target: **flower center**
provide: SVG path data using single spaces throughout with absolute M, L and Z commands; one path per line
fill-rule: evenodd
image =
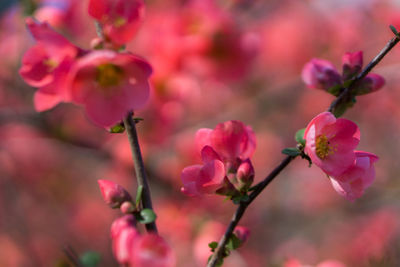
M 114 22 L 114 26 L 117 28 L 124 26 L 127 22 L 127 20 L 123 17 L 119 17 L 115 19 Z
M 335 151 L 337 151 L 337 147 L 333 148 L 328 139 L 325 135 L 321 135 L 316 138 L 316 153 L 317 155 L 320 159 L 324 159 L 328 156 L 334 154 Z
M 52 72 L 58 65 L 58 63 L 54 60 L 49 58 L 49 59 L 44 60 L 43 63 L 46 67 L 47 65 L 48 71 L 48 72 Z
M 108 87 L 115 86 L 119 84 L 123 77 L 123 73 L 120 67 L 117 66 L 112 64 L 106 63 L 107 64 L 102 64 L 97 67 L 97 71 L 96 78 L 97 82 L 103 87 Z

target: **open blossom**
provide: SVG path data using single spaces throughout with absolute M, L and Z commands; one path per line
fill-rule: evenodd
M 204 194 L 211 194 L 215 192 L 222 187 L 226 173 L 224 164 L 219 157 L 211 147 L 205 146 L 202 151 L 202 155 L 203 165 L 194 165 L 184 168 L 181 175 L 181 178 L 184 186 L 182 187 L 181 191 L 186 194 L 190 196 L 194 196 Z
M 119 53 L 109 50 L 96 50 L 86 55 L 78 60 L 71 71 L 71 99 L 75 102 L 84 105 L 88 116 L 96 123 L 101 126 L 108 127 L 114 125 L 123 119 L 130 110 L 135 110 L 144 106 L 148 100 L 150 87 L 148 79 L 152 72 L 151 66 L 144 60 L 130 53 Z
M 245 126 L 242 122 L 233 120 L 222 123 L 220 123 L 213 129 L 203 128 L 197 131 L 196 136 L 196 141 L 200 149 L 207 145 L 211 146 L 217 153 L 223 161 L 233 163 L 237 161 L 237 159 L 243 160 L 251 157 L 255 150 L 256 144 L 256 140 L 254 132 L 249 126 Z
M 374 163 L 378 160 L 377 156 L 371 153 L 360 151 L 355 151 L 356 158 L 352 166 L 349 167 L 345 172 L 338 176 L 330 177 L 333 186 L 336 191 L 347 199 L 352 201 L 360 197 L 364 193 L 365 189 L 371 185 L 375 177 L 375 172 Z
M 128 42 L 133 38 L 144 18 L 145 8 L 144 4 L 142 0 L 90 0 L 88 12 L 91 16 L 99 21 L 102 27 L 103 33 L 108 40 L 115 44 L 120 45 L 126 44 Z
M 29 30 L 37 42 L 37 44 L 30 48 L 25 54 L 22 60 L 22 65 L 19 71 L 20 74 L 27 84 L 39 88 L 34 97 L 34 104 L 37 111 L 43 111 L 51 108 L 63 101 L 68 101 L 68 90 L 67 75 L 77 55 L 82 52 L 80 49 L 72 44 L 60 34 L 56 32 L 46 23 L 38 22 L 31 18 L 27 18 L 26 23 Z
M 175 256 L 171 248 L 164 239 L 160 236 L 156 234 L 152 233 L 148 233 L 143 235 L 137 240 L 133 244 L 130 257 L 130 262 L 132 267 L 146 267 L 150 266 L 155 267 L 171 267 L 175 266 Z
M 120 264 L 126 264 L 133 267 L 143 267 L 147 266 L 162 267 L 170 267 L 175 266 L 175 257 L 170 247 L 163 238 L 156 234 L 152 233 L 141 235 L 137 230 L 135 226 L 135 220 L 133 215 L 126 215 L 119 218 L 114 221 L 111 227 L 111 233 L 113 252 L 114 256 Z
M 354 150 L 358 144 L 360 139 L 360 133 L 356 124 L 349 120 L 340 118 L 336 119 L 334 115 L 329 112 L 323 112 L 311 120 L 306 129 L 304 134 L 304 138 L 306 141 L 306 145 L 304 150 L 311 159 L 313 163 L 321 168 L 326 173 L 331 176 L 339 176 L 345 171 L 354 163 L 355 157 Z

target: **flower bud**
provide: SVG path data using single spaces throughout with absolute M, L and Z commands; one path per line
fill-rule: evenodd
M 357 84 L 355 89 L 357 93 L 357 95 L 362 95 L 377 91 L 382 88 L 385 83 L 385 81 L 383 77 L 379 75 L 374 73 L 370 73 L 363 79 Z
M 302 78 L 308 87 L 316 89 L 321 89 L 327 91 L 331 88 L 337 85 L 341 85 L 341 79 L 340 75 L 332 63 L 326 60 L 314 58 L 309 62 L 305 65 L 302 71 Z
M 123 202 L 132 200 L 131 199 L 131 197 L 127 191 L 121 186 L 120 185 L 108 180 L 98 180 L 98 182 L 104 201 L 112 208 L 119 208 Z
M 348 52 L 344 54 L 342 58 L 343 78 L 344 80 L 348 80 L 361 71 L 363 63 L 363 52 L 361 51 L 360 51 L 352 53 Z
M 135 209 L 135 208 L 132 202 L 130 201 L 126 201 L 121 204 L 120 209 L 123 214 L 128 214 L 132 213 Z
M 253 182 L 255 174 L 254 169 L 251 163 L 250 159 L 246 159 L 246 160 L 242 162 L 239 166 L 237 170 L 237 174 L 236 175 L 238 183 L 237 189 L 240 191 L 245 191 L 250 187 Z
M 247 241 L 248 238 L 250 234 L 250 230 L 248 228 L 241 226 L 237 226 L 234 230 L 234 234 L 236 235 L 241 242 L 241 244 L 242 244 Z

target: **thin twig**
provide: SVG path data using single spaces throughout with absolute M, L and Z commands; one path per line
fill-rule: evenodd
M 254 189 L 250 195 L 248 200 L 240 202 L 239 206 L 236 211 L 232 218 L 230 223 L 225 233 L 219 242 L 219 243 L 207 266 L 211 267 L 216 265 L 223 255 L 225 247 L 229 239 L 235 228 L 239 222 L 245 211 L 250 204 L 277 175 L 296 157 L 294 156 L 287 156 L 266 178 L 255 186 Z
M 149 209 L 153 210 L 151 197 L 150 190 L 147 180 L 147 177 L 140 148 L 138 137 L 136 129 L 136 124 L 132 117 L 134 112 L 129 112 L 127 116 L 124 119 L 124 123 L 127 133 L 132 152 L 135 170 L 137 181 L 137 185 L 143 187 L 141 199 L 142 208 Z M 148 232 L 156 232 L 157 234 L 157 229 L 155 221 L 145 225 Z
M 351 80 L 349 84 L 335 100 L 333 101 L 328 110 L 329 112 L 333 112 L 341 102 L 351 95 L 352 87 L 353 89 L 355 84 L 366 76 L 384 57 L 400 40 L 398 36 L 395 36 L 395 37 L 391 39 L 381 51 L 371 61 L 355 78 Z
M 295 157 L 296 156 L 287 156 L 265 179 L 253 187 L 254 188 L 247 201 L 241 201 L 232 218 L 231 221 L 209 261 L 206 267 L 215 267 L 221 260 L 225 251 L 225 247 L 237 225 L 248 207 L 251 203 L 268 185 Z M 398 36 L 393 37 L 379 53 L 348 85 L 331 104 L 328 110 L 329 112 L 333 112 L 343 100 L 346 100 L 351 94 L 355 84 L 366 76 L 383 58 L 400 40 Z
M 66 256 L 71 262 L 75 267 L 83 267 L 83 266 L 80 260 L 78 255 L 77 254 L 70 245 L 65 245 L 62 250 Z

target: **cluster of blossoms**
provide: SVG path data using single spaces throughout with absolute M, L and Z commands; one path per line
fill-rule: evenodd
M 170 247 L 162 237 L 155 233 L 148 233 L 141 235 L 136 227 L 136 222 L 134 214 L 135 208 L 130 195 L 122 186 L 108 180 L 98 180 L 99 186 L 104 200 L 111 208 L 119 208 L 125 215 L 115 220 L 111 227 L 111 234 L 113 253 L 118 262 L 123 265 L 139 267 L 143 266 L 166 267 L 175 266 L 175 257 Z
M 331 112 L 323 112 L 312 119 L 306 128 L 304 135 L 306 142 L 304 150 L 314 164 L 321 168 L 329 177 L 334 188 L 339 194 L 350 200 L 358 198 L 363 194 L 365 189 L 371 185 L 375 177 L 374 163 L 378 160 L 377 156 L 371 153 L 355 150 L 360 140 L 360 133 L 356 124 L 350 120 L 339 118 L 338 120 Z
M 363 55 L 362 51 L 351 53 L 345 53 L 342 58 L 342 76 L 331 62 L 323 59 L 314 58 L 304 66 L 302 73 L 302 78 L 306 85 L 311 88 L 324 90 L 336 96 L 340 93 L 340 89 L 344 87 L 347 81 L 349 81 L 362 71 L 363 61 Z M 384 78 L 378 74 L 370 73 L 355 85 L 354 91 L 357 95 L 361 95 L 373 92 L 378 90 L 385 84 Z
M 183 184 L 182 190 L 186 195 L 195 196 L 203 194 L 211 194 L 216 193 L 232 197 L 238 196 L 246 192 L 250 187 L 254 178 L 254 169 L 249 158 L 253 155 L 256 145 L 255 135 L 252 129 L 239 121 L 231 120 L 217 125 L 215 129 L 201 128 L 196 134 L 196 142 L 200 152 L 203 164 L 189 166 L 183 169 L 181 176 Z
M 150 64 L 138 56 L 127 52 L 118 52 L 119 48 L 134 37 L 136 31 L 144 16 L 144 5 L 142 0 L 127 1 L 121 0 L 116 1 L 106 0 L 99 1 L 91 0 L 89 4 L 89 14 L 99 22 L 104 38 L 100 40 L 94 40 L 92 44 L 93 50 L 84 50 L 74 45 L 50 27 L 47 22 L 38 22 L 31 18 L 26 19 L 27 26 L 37 43 L 26 52 L 23 58 L 20 73 L 25 82 L 34 87 L 38 87 L 34 97 L 34 104 L 37 111 L 46 111 L 61 102 L 68 102 L 83 105 L 89 118 L 100 126 L 109 127 L 118 123 L 129 111 L 139 109 L 145 105 L 149 97 L 150 86 L 148 79 L 152 72 Z

